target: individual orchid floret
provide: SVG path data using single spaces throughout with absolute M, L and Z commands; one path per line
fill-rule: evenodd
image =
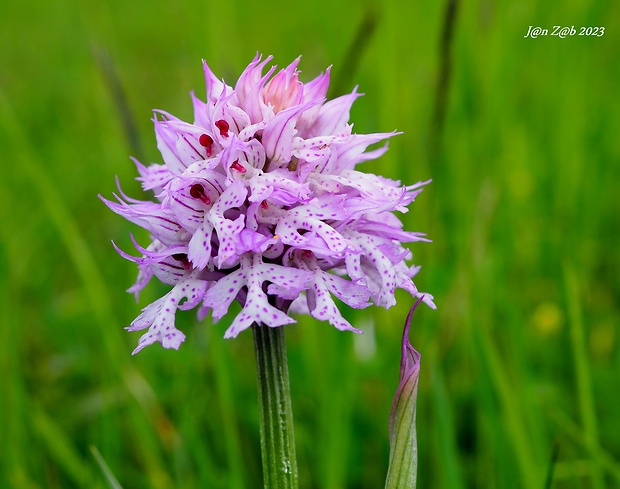
M 175 311 L 198 308 L 199 320 L 211 312 L 215 322 L 226 315 L 233 301 L 242 306 L 224 336 L 234 337 L 255 323 L 277 328 L 295 322 L 289 313 L 302 312 L 342 330 L 360 332 L 342 315 L 335 299 L 356 310 L 374 304 L 387 308 L 395 304 L 395 289 L 403 289 L 434 308 L 432 296 L 419 292 L 412 279 L 420 268 L 407 263 L 413 255 L 402 243 L 427 240 L 423 234 L 404 230 L 397 213 L 405 213 L 428 181 L 406 186 L 396 181 L 356 169 L 358 164 L 381 157 L 387 149 L 387 140 L 398 133 L 355 134 L 348 120 L 352 104 L 361 95 L 356 91 L 327 102 L 330 69 L 307 83 L 300 82 L 299 58 L 280 71 L 269 65 L 272 58 L 257 55 L 232 87 L 216 77 L 205 62 L 206 98 L 204 102 L 193 94 L 194 122 L 185 122 L 163 111 L 156 111 L 154 121 L 157 145 L 164 164 L 136 165 L 143 190 L 153 192 L 153 200 L 132 200 L 120 191 L 115 202 L 101 198 L 110 209 L 148 231 L 152 242 L 145 247 L 133 241 L 139 256 L 133 256 L 117 248 L 121 255 L 139 265 L 138 280 L 129 290 L 137 295 L 154 276 L 173 290 L 145 308 L 127 329 L 132 331 L 146 330 L 135 352 L 155 342 L 176 350 L 186 337 L 175 326 Z

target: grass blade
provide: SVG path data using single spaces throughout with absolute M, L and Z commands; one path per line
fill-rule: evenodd
M 97 462 L 108 483 L 110 488 L 115 489 L 122 489 L 122 487 L 110 469 L 107 464 L 98 450 L 95 446 L 91 446 L 90 450 L 93 456 Z
M 564 274 L 568 304 L 569 326 L 577 386 L 578 402 L 581 417 L 584 429 L 585 444 L 594 452 L 598 451 L 600 443 L 598 425 L 595 408 L 595 404 L 592 392 L 592 386 L 590 374 L 591 370 L 586 349 L 586 342 L 581 305 L 581 296 L 579 290 L 577 275 L 571 265 L 565 264 L 564 269 Z M 595 489 L 601 489 L 605 487 L 599 459 L 594 458 L 592 468 L 592 484 Z

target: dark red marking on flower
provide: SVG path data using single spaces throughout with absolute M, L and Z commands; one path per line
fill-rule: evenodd
M 200 145 L 206 148 L 206 152 L 208 158 L 212 155 L 213 146 L 213 142 L 214 142 L 212 137 L 206 134 L 202 134 L 199 138 L 199 141 Z
M 247 170 L 239 163 L 239 160 L 235 160 L 231 165 L 231 168 L 240 172 L 241 173 L 246 173 Z
M 173 254 L 172 257 L 173 258 L 181 263 L 185 269 L 187 269 L 191 268 L 190 262 L 189 262 L 187 254 L 183 253 L 176 253 L 178 254 Z
M 221 136 L 226 138 L 230 135 L 228 133 L 229 129 L 229 125 L 228 122 L 222 119 L 219 120 L 215 122 L 215 126 L 220 130 L 220 134 Z
M 263 200 L 260 205 L 263 209 L 267 210 L 269 206 L 268 205 L 267 201 L 265 200 Z
M 206 204 L 210 206 L 211 202 L 209 198 L 205 193 L 204 188 L 201 184 L 193 184 L 190 188 L 190 192 L 189 192 L 192 197 L 200 200 Z

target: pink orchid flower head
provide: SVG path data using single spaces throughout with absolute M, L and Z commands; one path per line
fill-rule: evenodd
M 139 266 L 138 280 L 129 290 L 137 295 L 153 276 L 172 287 L 168 293 L 143 309 L 127 330 L 145 330 L 134 353 L 155 342 L 176 350 L 186 337 L 175 326 L 175 311 L 197 308 L 201 320 L 211 311 L 214 321 L 226 315 L 234 300 L 243 306 L 224 335 L 232 338 L 256 322 L 275 328 L 295 322 L 289 313 L 304 313 L 344 330 L 358 331 L 341 314 L 333 297 L 354 308 L 365 308 L 372 303 L 387 308 L 395 304 L 394 290 L 401 288 L 435 308 L 431 295 L 419 292 L 412 279 L 419 269 L 406 263 L 412 256 L 402 243 L 428 240 L 421 233 L 405 231 L 396 213 L 404 213 L 428 181 L 405 186 L 396 181 L 356 170 L 357 164 L 380 157 L 387 149 L 387 143 L 375 150 L 368 147 L 386 140 L 397 133 L 354 134 L 348 116 L 357 92 L 326 101 L 330 69 L 304 85 L 299 79 L 298 59 L 277 73 L 275 66 L 265 70 L 271 59 L 257 55 L 242 73 L 234 87 L 217 78 L 204 62 L 207 93 L 205 102 L 193 95 L 194 123 L 185 122 L 165 112 L 156 111 L 154 121 L 157 145 L 165 163 L 146 166 L 136 161 L 143 190 L 154 192 L 154 200 L 143 201 L 115 195 L 116 202 L 101 198 L 110 209 L 150 232 L 151 242 L 146 248 L 134 243 L 140 255 L 136 258 L 118 249 L 119 253 Z

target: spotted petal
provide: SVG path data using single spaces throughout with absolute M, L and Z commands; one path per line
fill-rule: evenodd
M 282 289 L 287 289 L 285 299 L 300 293 L 312 279 L 311 273 L 305 271 L 273 264 L 263 263 L 258 254 L 251 255 L 245 255 L 241 257 L 240 268 L 221 279 L 207 291 L 204 298 L 203 305 L 212 309 L 214 319 L 219 319 L 226 314 L 231 303 L 243 287 L 247 287 L 247 295 L 243 309 L 237 316 L 226 332 L 225 337 L 235 337 L 243 330 L 248 328 L 255 322 L 274 327 L 295 322 L 290 316 L 272 306 L 269 302 L 267 294 L 263 290 L 263 283 L 267 282 L 278 285 L 278 289 L 270 289 L 269 293 L 275 293 Z
M 185 339 L 185 335 L 175 327 L 175 314 L 177 309 L 189 309 L 197 306 L 204 295 L 208 283 L 189 276 L 181 281 L 166 295 L 144 308 L 142 312 L 126 330 L 135 331 L 148 328 L 148 332 L 141 337 L 137 347 L 133 353 L 135 354 L 145 347 L 155 342 L 160 342 L 164 348 L 178 349 L 180 345 Z M 185 298 L 187 302 L 181 303 Z

